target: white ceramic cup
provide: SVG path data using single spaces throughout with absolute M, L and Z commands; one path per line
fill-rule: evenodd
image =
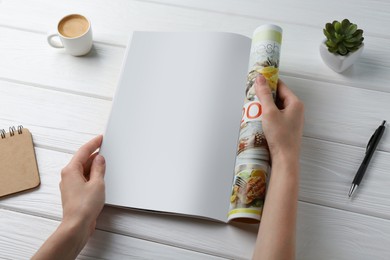
M 47 38 L 48 44 L 55 48 L 64 48 L 66 52 L 74 56 L 79 56 L 86 55 L 91 50 L 93 42 L 92 35 L 91 23 L 86 17 L 79 14 L 72 14 L 64 17 L 60 20 L 57 26 L 57 32 L 49 35 Z M 59 37 L 60 41 L 54 39 Z

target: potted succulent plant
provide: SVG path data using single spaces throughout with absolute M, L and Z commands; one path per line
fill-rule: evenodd
M 364 39 L 363 34 L 363 30 L 358 28 L 356 24 L 351 23 L 348 19 L 344 19 L 342 22 L 334 21 L 325 25 L 323 32 L 326 38 L 320 45 L 320 53 L 323 60 L 330 68 L 339 73 L 340 73 L 348 68 L 353 64 L 363 51 L 364 45 L 363 41 Z

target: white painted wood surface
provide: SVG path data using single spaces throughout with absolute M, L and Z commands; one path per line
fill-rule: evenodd
M 135 259 L 170 259 L 174 258 L 189 259 L 221 259 L 221 258 L 187 250 L 139 239 L 104 231 L 96 230 L 88 243 L 77 259 L 122 259 L 129 256 Z M 13 259 L 28 259 L 34 254 L 36 250 L 44 241 L 58 226 L 59 222 L 29 215 L 0 209 L 0 232 L 3 236 L 0 236 L 0 241 L 2 252 L 2 258 Z M 8 224 L 18 228 L 9 233 Z M 148 249 L 153 248 L 153 250 Z
M 200 0 L 109 1 L 105 0 L 66 1 L 35 0 L 1 0 L 0 5 L 0 128 L 22 124 L 33 132 L 42 184 L 37 190 L 0 199 L 0 259 L 24 259 L 30 257 L 56 226 L 62 215 L 60 195 L 58 188 L 59 174 L 79 146 L 94 136 L 104 131 L 117 81 L 127 40 L 132 30 L 179 31 L 228 31 L 250 36 L 254 28 L 263 23 L 277 23 L 284 28 L 281 67 L 281 77 L 305 103 L 306 115 L 301 163 L 300 197 L 298 218 L 297 259 L 390 259 L 390 193 L 388 187 L 390 183 L 390 134 L 385 133 L 356 197 L 352 200 L 346 199 L 350 183 L 363 157 L 367 141 L 379 123 L 390 115 L 390 2 L 383 0 L 310 1 Z M 250 259 L 258 226 L 244 225 L 229 225 L 194 219 L 106 207 L 99 218 L 97 231 L 79 258 L 130 259 Z M 324 65 L 318 53 L 318 46 L 322 37 L 322 27 L 326 22 L 347 17 L 365 30 L 365 49 L 362 56 L 354 66 L 343 74 L 336 74 Z M 57 20 L 63 15 L 75 12 L 86 14 L 92 21 L 95 42 L 93 51 L 87 57 L 75 58 L 48 46 L 45 34 L 53 29 Z

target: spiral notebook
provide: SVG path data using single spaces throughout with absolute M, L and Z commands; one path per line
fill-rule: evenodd
M 4 129 L 0 129 L 0 197 L 1 197 L 30 189 L 37 187 L 40 183 L 38 168 L 31 134 L 29 130 L 20 126 L 16 127 L 10 127 L 8 133 Z

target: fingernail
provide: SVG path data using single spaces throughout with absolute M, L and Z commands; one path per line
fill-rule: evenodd
M 102 165 L 106 164 L 105 163 L 105 158 L 101 155 L 97 155 L 95 158 L 96 163 Z
M 262 85 L 266 83 L 266 81 L 265 77 L 261 74 L 260 73 L 256 79 L 256 83 L 259 85 Z

